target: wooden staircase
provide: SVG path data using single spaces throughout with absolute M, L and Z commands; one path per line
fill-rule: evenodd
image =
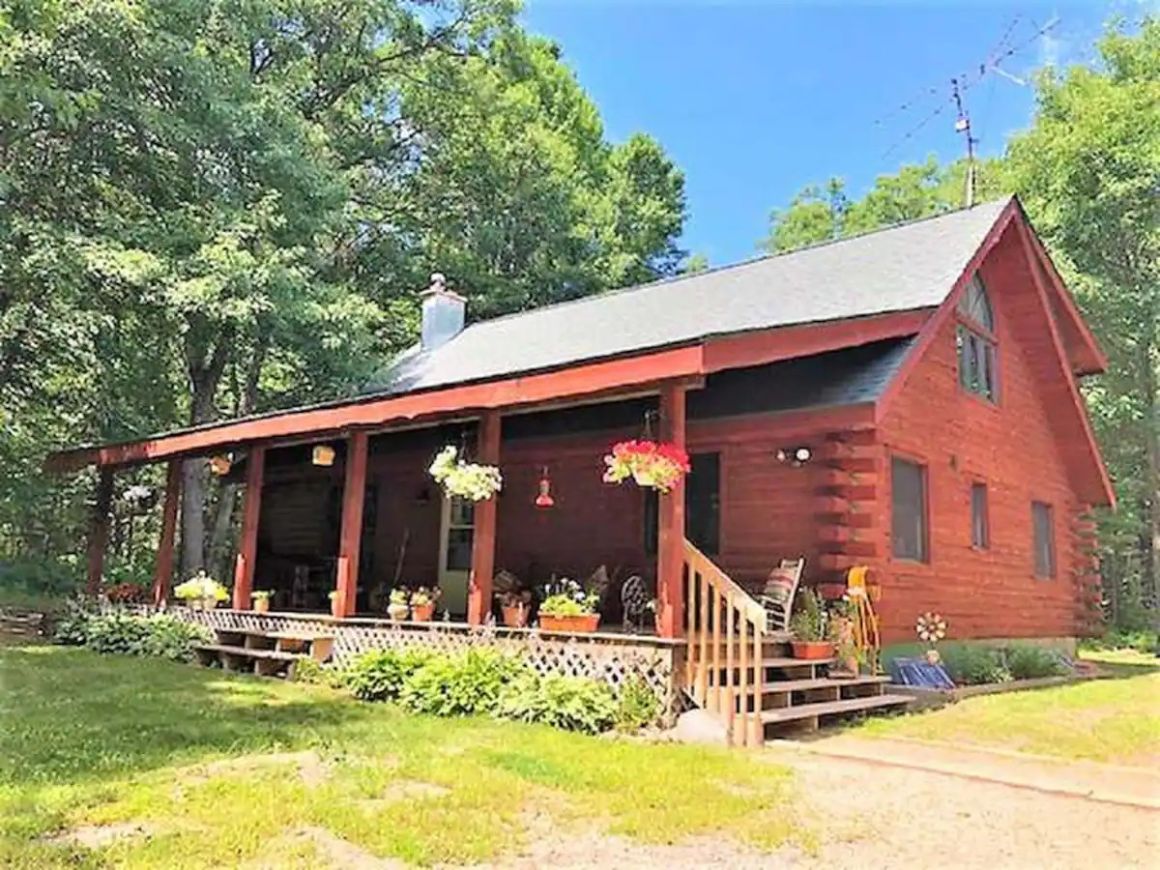
M 821 723 L 856 714 L 902 708 L 912 700 L 909 696 L 885 693 L 888 676 L 831 677 L 832 659 L 810 660 L 792 658 L 789 633 L 768 630 L 765 608 L 686 540 L 685 561 L 687 645 L 683 687 L 693 702 L 725 722 L 731 744 L 754 746 L 787 732 L 817 729 Z

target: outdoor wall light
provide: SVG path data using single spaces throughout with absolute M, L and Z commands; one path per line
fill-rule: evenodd
M 332 447 L 325 445 L 315 445 L 312 451 L 312 464 L 316 466 L 333 466 L 335 455 L 335 451 Z
M 210 458 L 208 463 L 211 473 L 220 477 L 228 474 L 232 466 L 231 460 L 226 455 L 217 455 Z
M 791 464 L 795 467 L 799 467 L 809 461 L 812 457 L 812 452 L 810 448 L 806 446 L 801 446 L 793 448 L 779 448 L 776 452 L 775 456 L 778 462 L 785 464 Z

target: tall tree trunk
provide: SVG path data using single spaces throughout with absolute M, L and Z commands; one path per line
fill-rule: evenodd
M 181 558 L 182 577 L 187 577 L 204 569 L 206 564 L 205 541 L 205 515 L 206 463 L 204 458 L 199 457 L 184 461 L 182 468 Z M 210 422 L 214 417 L 216 393 L 228 358 L 232 337 L 228 331 L 219 336 L 211 355 L 206 348 L 191 349 L 187 344 L 187 362 L 191 391 L 191 410 L 190 423 L 195 426 Z
M 234 528 L 233 519 L 236 506 L 238 486 L 231 483 L 222 483 L 214 509 L 208 552 L 212 570 L 224 577 L 231 569 L 232 544 Z M 234 410 L 237 417 L 245 416 L 253 412 L 256 405 L 261 371 L 269 349 L 269 330 L 261 327 L 255 347 L 247 364 L 244 383 L 238 393 L 238 401 Z

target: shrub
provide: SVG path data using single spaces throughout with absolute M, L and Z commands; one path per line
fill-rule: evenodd
M 636 676 L 627 680 L 621 688 L 621 693 L 616 706 L 615 724 L 620 731 L 636 731 L 655 723 L 661 713 L 661 705 L 653 690 L 643 678 Z
M 1005 653 L 1006 666 L 1014 679 L 1031 679 L 1068 674 L 1070 670 L 1055 652 L 1047 648 L 1026 644 L 1007 647 Z
M 292 670 L 292 681 L 310 684 L 325 685 L 335 689 L 348 687 L 348 672 L 339 666 L 333 665 L 324 665 L 312 658 L 307 657 L 297 661 Z
M 399 698 L 402 704 L 412 711 L 445 716 L 493 713 L 504 685 L 527 673 L 527 667 L 517 660 L 498 651 L 473 649 L 454 657 L 433 657 L 405 679 Z
M 90 616 L 85 626 L 85 645 L 96 652 L 156 656 L 185 662 L 192 658 L 194 644 L 208 641 L 209 635 L 204 627 L 183 621 L 175 617 L 162 614 L 147 617 L 116 613 Z
M 58 644 L 79 646 L 87 643 L 89 624 L 94 615 L 77 602 L 69 601 L 64 612 L 56 618 L 52 627 L 52 641 Z
M 358 656 L 344 673 L 345 683 L 355 697 L 368 701 L 394 700 L 398 698 L 404 683 L 414 672 L 433 658 L 434 653 L 418 648 L 406 650 L 372 650 Z
M 980 645 L 964 644 L 961 645 L 944 645 L 940 650 L 944 666 L 955 683 L 961 685 L 973 685 L 989 683 L 1011 682 L 1012 676 L 1006 665 L 1001 650 Z
M 1116 650 L 1131 649 L 1144 654 L 1152 654 L 1160 645 L 1156 632 L 1147 630 L 1133 631 L 1118 629 L 1112 629 L 1103 636 L 1086 640 L 1081 644 L 1085 648 L 1108 650 Z
M 589 678 L 555 675 L 541 677 L 528 673 L 504 687 L 497 701 L 495 716 L 526 722 L 544 724 L 567 730 L 596 733 L 606 730 L 616 721 L 618 713 L 617 703 L 607 685 Z

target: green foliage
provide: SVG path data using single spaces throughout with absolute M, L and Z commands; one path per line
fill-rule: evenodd
M 445 716 L 488 714 L 494 712 L 503 687 L 510 682 L 527 673 L 527 667 L 512 657 L 495 650 L 471 649 L 461 655 L 432 657 L 405 679 L 399 697 L 401 704 L 414 712 Z
M 1003 651 L 1006 666 L 1013 679 L 1018 680 L 1068 675 L 1070 668 L 1063 662 L 1057 653 L 1050 649 L 1029 644 L 1018 644 L 1005 647 Z
M 972 685 L 1009 682 L 1014 678 L 1005 663 L 1003 652 L 998 648 L 975 644 L 942 644 L 939 648 L 944 667 L 957 685 Z
M 1141 653 L 1150 654 L 1155 652 L 1160 646 L 1156 631 L 1129 631 L 1114 629 L 1098 637 L 1085 640 L 1082 644 L 1084 648 L 1099 650 L 1133 650 Z
M 209 634 L 205 628 L 164 614 L 157 614 L 147 617 L 115 612 L 104 614 L 86 614 L 79 610 L 75 610 L 57 623 L 54 639 L 59 643 L 68 644 L 82 643 L 95 652 L 131 655 L 155 656 L 178 661 L 192 660 L 194 644 L 208 642 Z
M 66 606 L 65 611 L 55 619 L 52 625 L 52 636 L 53 642 L 64 645 L 82 646 L 87 642 L 89 627 L 93 614 L 81 604 L 71 600 Z
M 64 599 L 77 592 L 80 586 L 81 574 L 75 558 L 63 558 L 56 560 L 17 558 L 9 561 L 0 562 L 0 603 L 42 600 Z
M 638 676 L 632 676 L 622 686 L 616 704 L 615 724 L 619 730 L 633 732 L 657 723 L 662 711 L 662 706 L 655 693 L 644 679 Z
M 682 255 L 675 245 L 684 220 L 684 177 L 654 140 L 639 135 L 617 144 L 606 141 L 598 111 L 551 44 L 521 32 L 512 0 L 338 0 L 193 3 L 100 2 L 26 5 L 0 16 L 0 467 L 0 555 L 75 552 L 84 532 L 92 476 L 50 477 L 41 470 L 44 453 L 59 446 L 123 439 L 194 423 L 350 394 L 417 333 L 419 290 L 436 267 L 470 298 L 473 317 L 503 313 L 676 272 Z M 222 570 L 232 531 L 233 490 L 191 463 L 183 479 L 181 576 Z M 150 552 L 157 530 L 156 510 L 138 517 L 117 497 L 111 562 Z M 158 468 L 119 471 L 117 482 L 162 487 Z
M 496 701 L 494 713 L 497 717 L 549 725 L 566 730 L 596 733 L 607 730 L 618 718 L 618 706 L 607 685 L 592 679 L 562 675 L 550 675 L 543 677 L 527 673 L 503 687 Z
M 340 689 L 348 686 L 348 678 L 347 671 L 340 667 L 332 665 L 324 665 L 307 656 L 295 662 L 292 672 L 292 678 L 294 682 L 316 685 L 324 685 L 331 688 Z
M 794 604 L 795 610 L 790 619 L 790 629 L 795 639 L 802 641 L 825 641 L 828 637 L 828 631 L 826 613 L 820 596 L 811 588 L 806 587 L 798 590 Z
M 345 684 L 356 698 L 367 701 L 397 700 L 404 684 L 410 676 L 433 657 L 432 653 L 421 648 L 403 650 L 385 649 L 368 651 L 360 655 L 346 668 L 344 676 Z

